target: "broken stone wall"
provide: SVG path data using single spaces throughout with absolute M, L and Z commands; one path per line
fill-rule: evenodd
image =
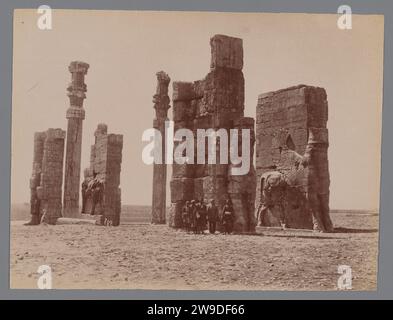
M 116 226 L 120 224 L 121 201 L 120 176 L 122 157 L 123 135 L 117 134 L 108 134 L 106 124 L 99 124 L 95 132 L 95 144 L 91 146 L 90 167 L 85 170 L 85 181 L 90 182 L 95 179 L 103 184 L 103 192 L 101 200 L 96 206 L 94 214 L 102 215 L 103 223 L 105 220 Z M 85 213 L 92 213 L 93 200 L 91 196 L 86 201 Z
M 173 82 L 173 117 L 175 133 L 180 128 L 190 129 L 194 135 L 194 164 L 173 164 L 172 177 L 170 184 L 171 192 L 171 206 L 169 216 L 169 225 L 173 227 L 182 227 L 181 210 L 187 200 L 214 199 L 220 210 L 220 212 L 226 199 L 230 198 L 233 202 L 235 214 L 234 228 L 235 232 L 249 231 L 254 228 L 253 211 L 255 188 L 255 181 L 254 170 L 251 157 L 251 169 L 247 176 L 230 177 L 229 164 L 207 164 L 207 151 L 205 164 L 196 164 L 197 149 L 197 129 L 227 129 L 229 139 L 229 129 L 241 128 L 254 129 L 254 119 L 244 117 L 244 77 L 242 72 L 243 64 L 243 56 L 242 39 L 220 35 L 216 35 L 210 39 L 211 50 L 211 64 L 210 71 L 204 79 L 192 82 Z M 217 155 L 221 146 L 217 142 Z M 175 148 L 180 142 L 174 142 Z M 253 143 L 250 148 L 253 150 Z
M 256 125 L 256 164 L 257 178 L 256 205 L 260 204 L 262 200 L 261 179 L 262 175 L 271 171 L 277 171 L 282 173 L 289 184 L 286 193 L 285 205 L 286 225 L 293 228 L 313 228 L 314 222 L 313 216 L 320 214 L 329 220 L 329 173 L 327 152 L 328 144 L 327 122 L 328 118 L 328 106 L 326 93 L 323 88 L 301 85 L 260 95 L 258 99 Z M 269 226 L 279 226 L 278 214 L 273 204 L 263 218 L 262 225 Z M 313 214 L 314 209 L 322 212 Z M 318 199 L 313 203 L 313 197 Z
M 40 220 L 42 215 L 45 214 L 43 220 L 48 223 L 52 224 L 56 223 L 57 218 L 61 217 L 62 213 L 62 192 L 63 170 L 64 149 L 65 137 L 65 131 L 58 129 L 49 129 L 45 132 L 39 132 L 34 134 L 34 148 L 33 169 L 32 176 L 30 180 L 31 198 L 31 215 L 37 217 L 38 221 Z

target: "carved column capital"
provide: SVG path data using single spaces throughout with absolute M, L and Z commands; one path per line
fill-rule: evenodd
M 70 83 L 67 88 L 67 96 L 69 97 L 71 106 L 76 106 L 82 108 L 83 104 L 83 101 L 86 97 L 87 86 L 84 82 L 84 77 L 87 73 L 89 66 L 89 64 L 82 62 L 78 61 L 74 61 L 70 63 L 70 64 L 68 69 L 72 75 L 72 79 Z
M 170 78 L 165 72 L 161 71 L 160 71 L 156 73 L 157 79 L 157 85 L 156 92 L 153 97 L 154 108 L 156 111 L 156 119 L 160 120 L 164 120 L 167 119 L 167 112 L 170 107 L 169 103 L 170 99 L 168 95 L 168 87 L 170 82 Z

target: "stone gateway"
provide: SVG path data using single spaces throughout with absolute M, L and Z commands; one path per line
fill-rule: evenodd
M 242 129 L 251 129 L 251 158 L 253 153 L 254 139 L 254 119 L 244 116 L 244 94 L 243 57 L 242 39 L 220 35 L 215 35 L 210 39 L 211 51 L 211 58 L 210 71 L 204 79 L 192 82 L 173 82 L 173 118 L 175 131 L 182 128 L 190 129 L 197 138 L 197 129 L 223 129 L 228 131 L 235 128 L 239 130 L 239 144 L 241 144 L 241 137 L 240 133 Z M 171 194 L 171 205 L 169 215 L 169 226 L 176 228 L 182 227 L 182 211 L 186 201 L 197 200 L 209 201 L 214 200 L 220 212 L 229 198 L 232 202 L 234 210 L 233 231 L 238 232 L 244 232 L 253 231 L 255 226 L 254 211 L 255 185 L 255 172 L 253 164 L 246 175 L 237 176 L 231 175 L 231 164 L 201 164 L 194 160 L 193 164 L 173 164 L 172 177 L 170 184 Z M 216 144 L 217 159 L 220 154 L 220 143 Z M 175 147 L 182 142 L 174 141 Z
M 323 88 L 302 85 L 260 95 L 258 99 L 256 126 L 256 167 L 257 171 L 256 214 L 259 224 L 263 226 L 282 226 L 286 227 L 312 229 L 322 231 L 332 231 L 333 227 L 329 214 L 329 187 L 330 183 L 327 151 L 328 147 L 328 131 L 326 127 L 328 116 L 328 108 L 326 92 Z

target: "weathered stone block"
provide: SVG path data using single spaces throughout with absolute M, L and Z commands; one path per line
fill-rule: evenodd
M 207 176 L 208 177 L 201 178 L 202 182 L 203 188 L 204 193 L 209 194 L 226 194 L 227 192 L 227 185 L 226 178 L 221 177 Z
M 191 100 L 195 98 L 195 94 L 193 84 L 192 82 L 184 82 L 176 81 L 178 82 L 173 82 L 173 94 L 172 99 L 175 103 L 175 101 L 180 101 Z
M 180 164 L 174 163 L 172 167 L 172 177 L 175 178 L 181 178 L 185 177 L 186 178 L 190 178 L 194 177 L 195 173 L 195 165 L 189 164 Z
M 207 175 L 209 176 L 226 177 L 228 174 L 228 164 L 220 164 L 219 162 L 219 158 L 217 158 L 217 164 L 210 164 L 206 165 L 207 167 Z
M 252 118 L 244 118 L 244 77 L 242 72 L 243 62 L 242 39 L 218 35 L 211 38 L 211 69 L 204 79 L 193 83 L 177 82 L 173 83 L 173 90 L 175 129 L 184 128 L 192 129 L 195 138 L 199 129 L 221 129 L 228 130 L 234 128 L 251 130 L 251 159 L 253 152 L 255 138 L 254 129 L 254 122 Z M 196 164 L 198 149 L 197 139 L 194 140 L 195 155 L 192 178 L 186 167 L 182 167 L 178 165 L 173 165 L 171 188 L 171 221 L 175 221 L 180 216 L 181 208 L 185 200 L 208 200 L 215 199 L 220 211 L 228 198 L 229 200 L 227 180 L 229 175 L 227 163 L 219 164 L 220 156 L 221 140 L 217 141 L 216 159 L 218 164 L 208 164 L 208 139 L 205 138 L 205 164 Z M 243 198 L 242 206 L 236 206 L 235 211 L 241 226 L 236 229 L 243 231 L 252 231 L 251 220 L 248 212 L 244 215 L 243 209 L 253 204 L 255 191 L 255 183 L 251 186 L 247 176 L 241 184 L 247 190 L 238 190 L 248 195 L 250 200 L 245 207 Z M 186 113 L 189 104 L 193 113 Z M 241 146 L 241 130 L 239 130 L 239 145 Z M 177 226 L 181 223 L 169 222 L 173 226 Z M 253 173 L 253 166 L 251 162 L 251 170 Z
M 321 201 L 321 194 L 329 194 L 329 175 L 327 155 L 328 135 L 326 127 L 327 119 L 327 103 L 325 90 L 321 88 L 301 85 L 258 96 L 256 136 L 257 144 L 257 155 L 256 160 L 258 183 L 256 190 L 258 203 L 262 203 L 261 193 L 263 188 L 261 178 L 263 173 L 276 170 L 285 176 L 286 182 L 289 186 L 286 195 L 286 205 L 285 210 L 279 206 L 271 205 L 262 218 L 262 225 L 275 225 L 280 222 L 285 211 L 285 222 L 287 226 L 299 228 L 313 228 L 312 219 L 323 230 L 331 230 L 332 227 L 328 211 L 327 199 Z
M 208 175 L 208 170 L 207 172 L 208 165 L 206 164 L 195 164 L 194 167 L 195 168 L 194 175 L 197 178 L 204 177 Z
M 223 67 L 236 69 L 241 70 L 243 67 L 243 54 L 242 39 L 238 38 L 235 38 L 223 35 L 216 35 L 211 38 L 210 42 L 211 48 L 211 64 L 210 68 L 214 69 L 218 67 Z
M 183 201 L 184 200 L 192 200 L 193 196 L 194 182 L 192 178 L 175 178 L 170 181 L 171 196 L 171 202 Z
M 182 209 L 184 205 L 184 201 L 180 201 L 171 203 L 169 211 L 169 226 L 173 228 L 178 228 L 182 227 Z
M 194 81 L 193 86 L 193 90 L 195 94 L 195 99 L 199 99 L 203 98 L 205 89 L 205 82 L 202 80 L 197 80 L 199 81 Z
M 194 181 L 194 191 L 192 199 L 199 199 L 199 200 L 203 198 L 204 196 L 203 180 L 203 176 L 202 178 L 195 178 Z
M 196 110 L 195 107 L 190 100 L 178 100 L 173 102 L 173 121 L 177 122 L 182 121 L 186 121 L 194 118 Z
M 105 223 L 116 226 L 120 224 L 121 199 L 120 180 L 123 140 L 123 136 L 118 134 L 108 134 L 106 124 L 99 124 L 95 132 L 95 143 L 91 148 L 90 167 L 84 170 L 85 178 L 82 187 L 82 197 L 83 201 L 82 210 L 85 213 L 102 214 Z M 93 188 L 100 188 L 98 197 L 96 197 L 97 201 L 93 203 L 94 200 L 92 196 Z
M 51 128 L 44 132 L 35 134 L 34 139 L 34 146 L 33 169 L 32 176 L 30 180 L 31 198 L 31 214 L 35 223 L 39 222 L 42 216 L 43 221 L 52 224 L 56 223 L 57 218 L 61 216 L 62 212 L 62 204 L 61 200 L 62 196 L 63 166 L 65 131 Z

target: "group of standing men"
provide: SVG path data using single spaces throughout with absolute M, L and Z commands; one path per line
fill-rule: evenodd
M 196 200 L 186 201 L 186 202 L 182 210 L 182 219 L 183 227 L 189 232 L 193 231 L 194 234 L 203 234 L 208 223 L 209 233 L 214 234 L 216 231 L 217 223 L 221 222 L 224 229 L 224 234 L 229 234 L 233 231 L 234 214 L 232 202 L 227 200 L 220 215 L 219 210 L 214 201 L 213 198 L 207 206 L 202 198 L 200 201 Z

